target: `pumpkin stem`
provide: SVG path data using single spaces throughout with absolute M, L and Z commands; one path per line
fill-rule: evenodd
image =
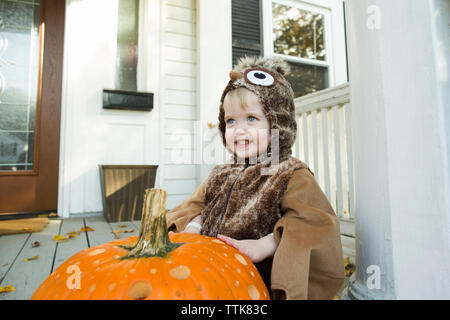
M 120 246 L 130 251 L 125 255 L 119 259 L 129 259 L 145 257 L 152 257 L 156 256 L 161 257 L 165 257 L 173 250 L 182 245 L 179 243 L 172 243 L 169 238 L 166 220 L 166 213 L 165 206 L 167 194 L 164 190 L 155 188 L 145 189 L 144 201 L 143 205 L 141 223 L 139 236 L 137 240 L 134 244 L 127 246 Z

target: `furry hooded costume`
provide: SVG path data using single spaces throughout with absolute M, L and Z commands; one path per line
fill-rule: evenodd
M 296 137 L 295 109 L 292 88 L 284 77 L 289 67 L 282 59 L 247 57 L 240 60 L 230 74 L 230 79 L 222 95 L 219 113 L 219 130 L 226 148 L 223 102 L 227 93 L 237 88 L 244 87 L 257 95 L 264 109 L 264 113 L 270 123 L 271 130 L 278 133 L 278 139 L 272 141 L 266 152 L 251 159 L 238 159 L 234 154 L 232 163 L 216 165 L 208 177 L 189 198 L 167 213 L 167 221 L 170 230 L 183 231 L 187 223 L 200 214 L 202 219 L 202 234 L 214 237 L 219 233 L 235 239 L 258 239 L 273 232 L 278 246 L 273 258 L 268 258 L 260 263 L 255 264 L 271 293 L 273 299 L 332 299 L 343 283 L 345 275 L 338 220 L 331 206 L 315 180 L 312 173 L 305 164 L 291 155 L 291 149 Z

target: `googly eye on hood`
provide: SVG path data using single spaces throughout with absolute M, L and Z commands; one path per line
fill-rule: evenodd
M 276 83 L 276 79 L 275 75 L 271 72 L 265 69 L 261 68 L 250 68 L 245 71 L 244 77 L 247 82 L 254 85 L 269 86 L 275 85 Z

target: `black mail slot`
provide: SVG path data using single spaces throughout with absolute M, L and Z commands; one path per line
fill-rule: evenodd
M 142 92 L 132 91 L 119 90 L 103 89 L 103 108 L 108 109 L 134 110 L 149 111 L 153 110 L 153 93 Z

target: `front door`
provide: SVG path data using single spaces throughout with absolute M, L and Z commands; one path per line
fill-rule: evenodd
M 60 0 L 34 0 L 18 1 L 0 0 L 0 214 L 38 212 L 56 210 L 57 206 L 60 123 L 62 72 L 65 2 Z

